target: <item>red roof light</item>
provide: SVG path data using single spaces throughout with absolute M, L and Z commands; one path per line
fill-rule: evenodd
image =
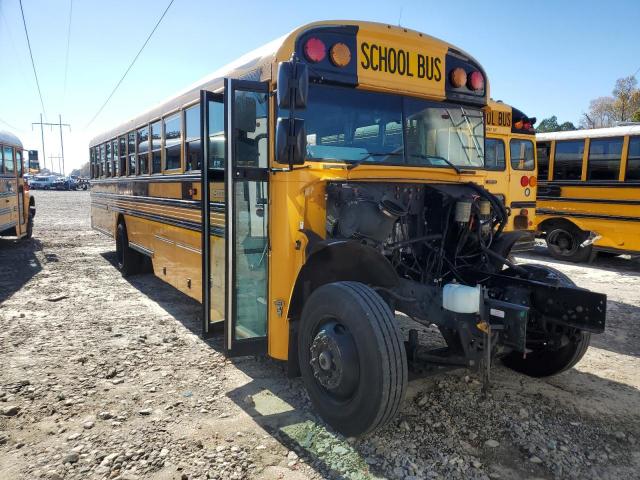
M 480 71 L 473 71 L 468 78 L 468 86 L 471 90 L 478 91 L 483 89 L 484 85 L 484 77 Z
M 323 41 L 317 38 L 313 37 L 307 40 L 304 46 L 304 52 L 307 59 L 312 62 L 317 63 L 323 60 L 326 56 L 326 47 Z

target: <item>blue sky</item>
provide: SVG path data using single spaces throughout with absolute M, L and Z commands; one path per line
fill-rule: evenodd
M 69 0 L 22 0 L 48 119 L 56 122 L 60 112 L 73 129 L 64 136 L 67 171 L 87 161 L 87 143 L 92 136 L 148 108 L 228 62 L 308 21 L 332 18 L 360 19 L 398 24 L 442 38 L 472 54 L 484 67 L 490 80 L 492 97 L 501 99 L 540 119 L 556 114 L 560 121 L 578 121 L 592 98 L 610 94 L 616 79 L 633 73 L 640 68 L 640 43 L 636 34 L 640 20 L 640 1 L 548 1 L 526 2 L 496 1 L 349 1 L 344 0 L 235 2 L 176 0 L 155 35 L 107 107 L 91 126 L 86 126 L 115 85 L 166 6 L 169 0 L 74 0 L 66 94 L 64 84 Z M 27 149 L 41 149 L 39 129 L 32 131 L 31 122 L 38 121 L 41 109 L 29 59 L 18 0 L 0 0 L 0 57 L 3 63 L 0 84 L 0 129 L 10 129 L 21 137 Z M 47 155 L 59 155 L 59 134 L 56 130 L 46 132 Z

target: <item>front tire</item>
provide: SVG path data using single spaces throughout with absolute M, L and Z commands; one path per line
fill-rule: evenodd
M 116 238 L 116 264 L 123 277 L 127 277 L 136 274 L 140 272 L 142 262 L 141 255 L 129 247 L 127 232 L 125 222 L 120 222 L 117 227 Z
M 393 313 L 381 297 L 372 288 L 357 282 L 336 282 L 319 287 L 314 291 L 305 304 L 302 314 L 298 340 L 300 370 L 311 401 L 322 418 L 333 428 L 346 436 L 359 436 L 370 432 L 385 425 L 396 415 L 406 390 L 408 374 L 406 354 L 402 337 Z
M 527 353 L 525 358 L 521 352 L 511 352 L 502 359 L 504 365 L 520 373 L 533 377 L 545 377 L 558 374 L 571 368 L 577 364 L 585 354 L 589 346 L 591 334 L 568 326 L 566 330 L 567 343 L 559 348 L 553 349 L 542 347 Z M 520 266 L 534 275 L 532 279 L 552 285 L 571 287 L 575 286 L 574 282 L 565 274 L 554 268 L 542 265 L 525 264 Z

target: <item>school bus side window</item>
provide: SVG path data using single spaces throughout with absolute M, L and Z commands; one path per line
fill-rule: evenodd
M 105 176 L 105 167 L 106 157 L 105 144 L 101 144 L 103 145 L 100 145 L 100 177 Z
M 136 175 L 136 132 L 134 131 L 127 134 L 128 154 L 128 175 Z
M 21 177 L 23 176 L 23 172 L 24 164 L 23 165 L 22 151 L 17 149 L 16 149 L 15 153 L 16 159 L 16 163 L 18 171 L 18 176 Z
M 582 158 L 584 150 L 584 140 L 579 140 L 575 141 L 557 141 L 555 147 L 554 180 L 580 180 L 582 169 Z
M 168 117 L 163 120 L 164 138 L 164 147 L 165 169 L 168 170 L 181 169 L 181 140 L 182 136 L 181 127 L 181 121 L 180 114 L 175 114 L 175 115 Z
M 3 147 L 1 143 L 0 145 L 0 174 L 3 174 L 4 172 L 4 168 L 3 151 Z
M 3 150 L 4 152 L 4 157 L 5 173 L 10 174 L 15 173 L 15 167 L 13 153 L 13 148 L 10 146 L 4 146 Z
M 148 127 L 144 127 L 137 130 L 137 141 L 138 163 L 138 174 L 149 174 L 148 168 L 149 160 L 148 162 L 149 142 L 149 131 Z
M 530 171 L 535 169 L 535 162 L 533 142 L 529 140 L 513 139 L 510 142 L 510 157 L 511 167 L 516 170 L 525 170 Z
M 162 148 L 161 139 L 161 121 L 158 121 L 151 124 L 151 128 L 152 162 L 152 168 L 151 173 L 161 173 L 161 146 Z
M 504 170 L 506 166 L 505 155 L 505 146 L 503 141 L 498 139 L 487 138 L 485 146 L 485 165 L 488 170 Z
M 550 143 L 537 143 L 538 172 L 538 179 L 544 181 L 548 179 L 549 166 L 550 148 Z
M 617 138 L 601 139 L 592 139 L 590 143 L 587 171 L 587 180 L 618 180 L 619 176 L 620 165 L 623 141 L 622 137 Z
M 628 159 L 625 180 L 636 181 L 640 181 L 640 136 L 634 136 L 629 139 Z
M 124 136 L 118 138 L 119 146 L 119 161 L 120 175 L 125 176 L 126 174 L 127 146 L 126 138 Z
M 109 177 L 112 176 L 112 171 L 111 167 L 112 163 L 112 156 L 111 143 L 110 141 L 106 143 L 106 159 L 105 176 Z
M 112 140 L 112 166 L 113 176 L 118 176 L 120 175 L 119 168 L 119 164 L 118 160 L 119 156 L 118 143 L 117 139 Z
M 186 170 L 200 170 L 200 152 L 201 148 L 200 135 L 200 106 L 196 105 L 185 110 L 185 117 L 186 131 L 185 140 Z

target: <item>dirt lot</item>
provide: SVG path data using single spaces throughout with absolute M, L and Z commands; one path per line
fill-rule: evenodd
M 24 242 L 0 241 L 0 479 L 193 479 L 216 478 L 300 479 L 307 478 L 609 478 L 640 478 L 640 262 L 622 258 L 599 260 L 588 266 L 553 264 L 583 286 L 609 294 L 607 333 L 593 339 L 591 349 L 575 369 L 548 380 L 532 380 L 497 366 L 493 373 L 494 386 L 488 398 L 481 398 L 478 378 L 465 370 L 413 382 L 399 417 L 383 431 L 363 439 L 345 439 L 324 428 L 311 409 L 300 380 L 288 380 L 280 363 L 264 359 L 224 360 L 218 340 L 206 342 L 198 337 L 200 305 L 148 274 L 124 280 L 114 268 L 114 241 L 90 230 L 88 192 L 35 192 L 38 209 L 33 240 Z M 542 250 L 518 261 L 550 262 Z

